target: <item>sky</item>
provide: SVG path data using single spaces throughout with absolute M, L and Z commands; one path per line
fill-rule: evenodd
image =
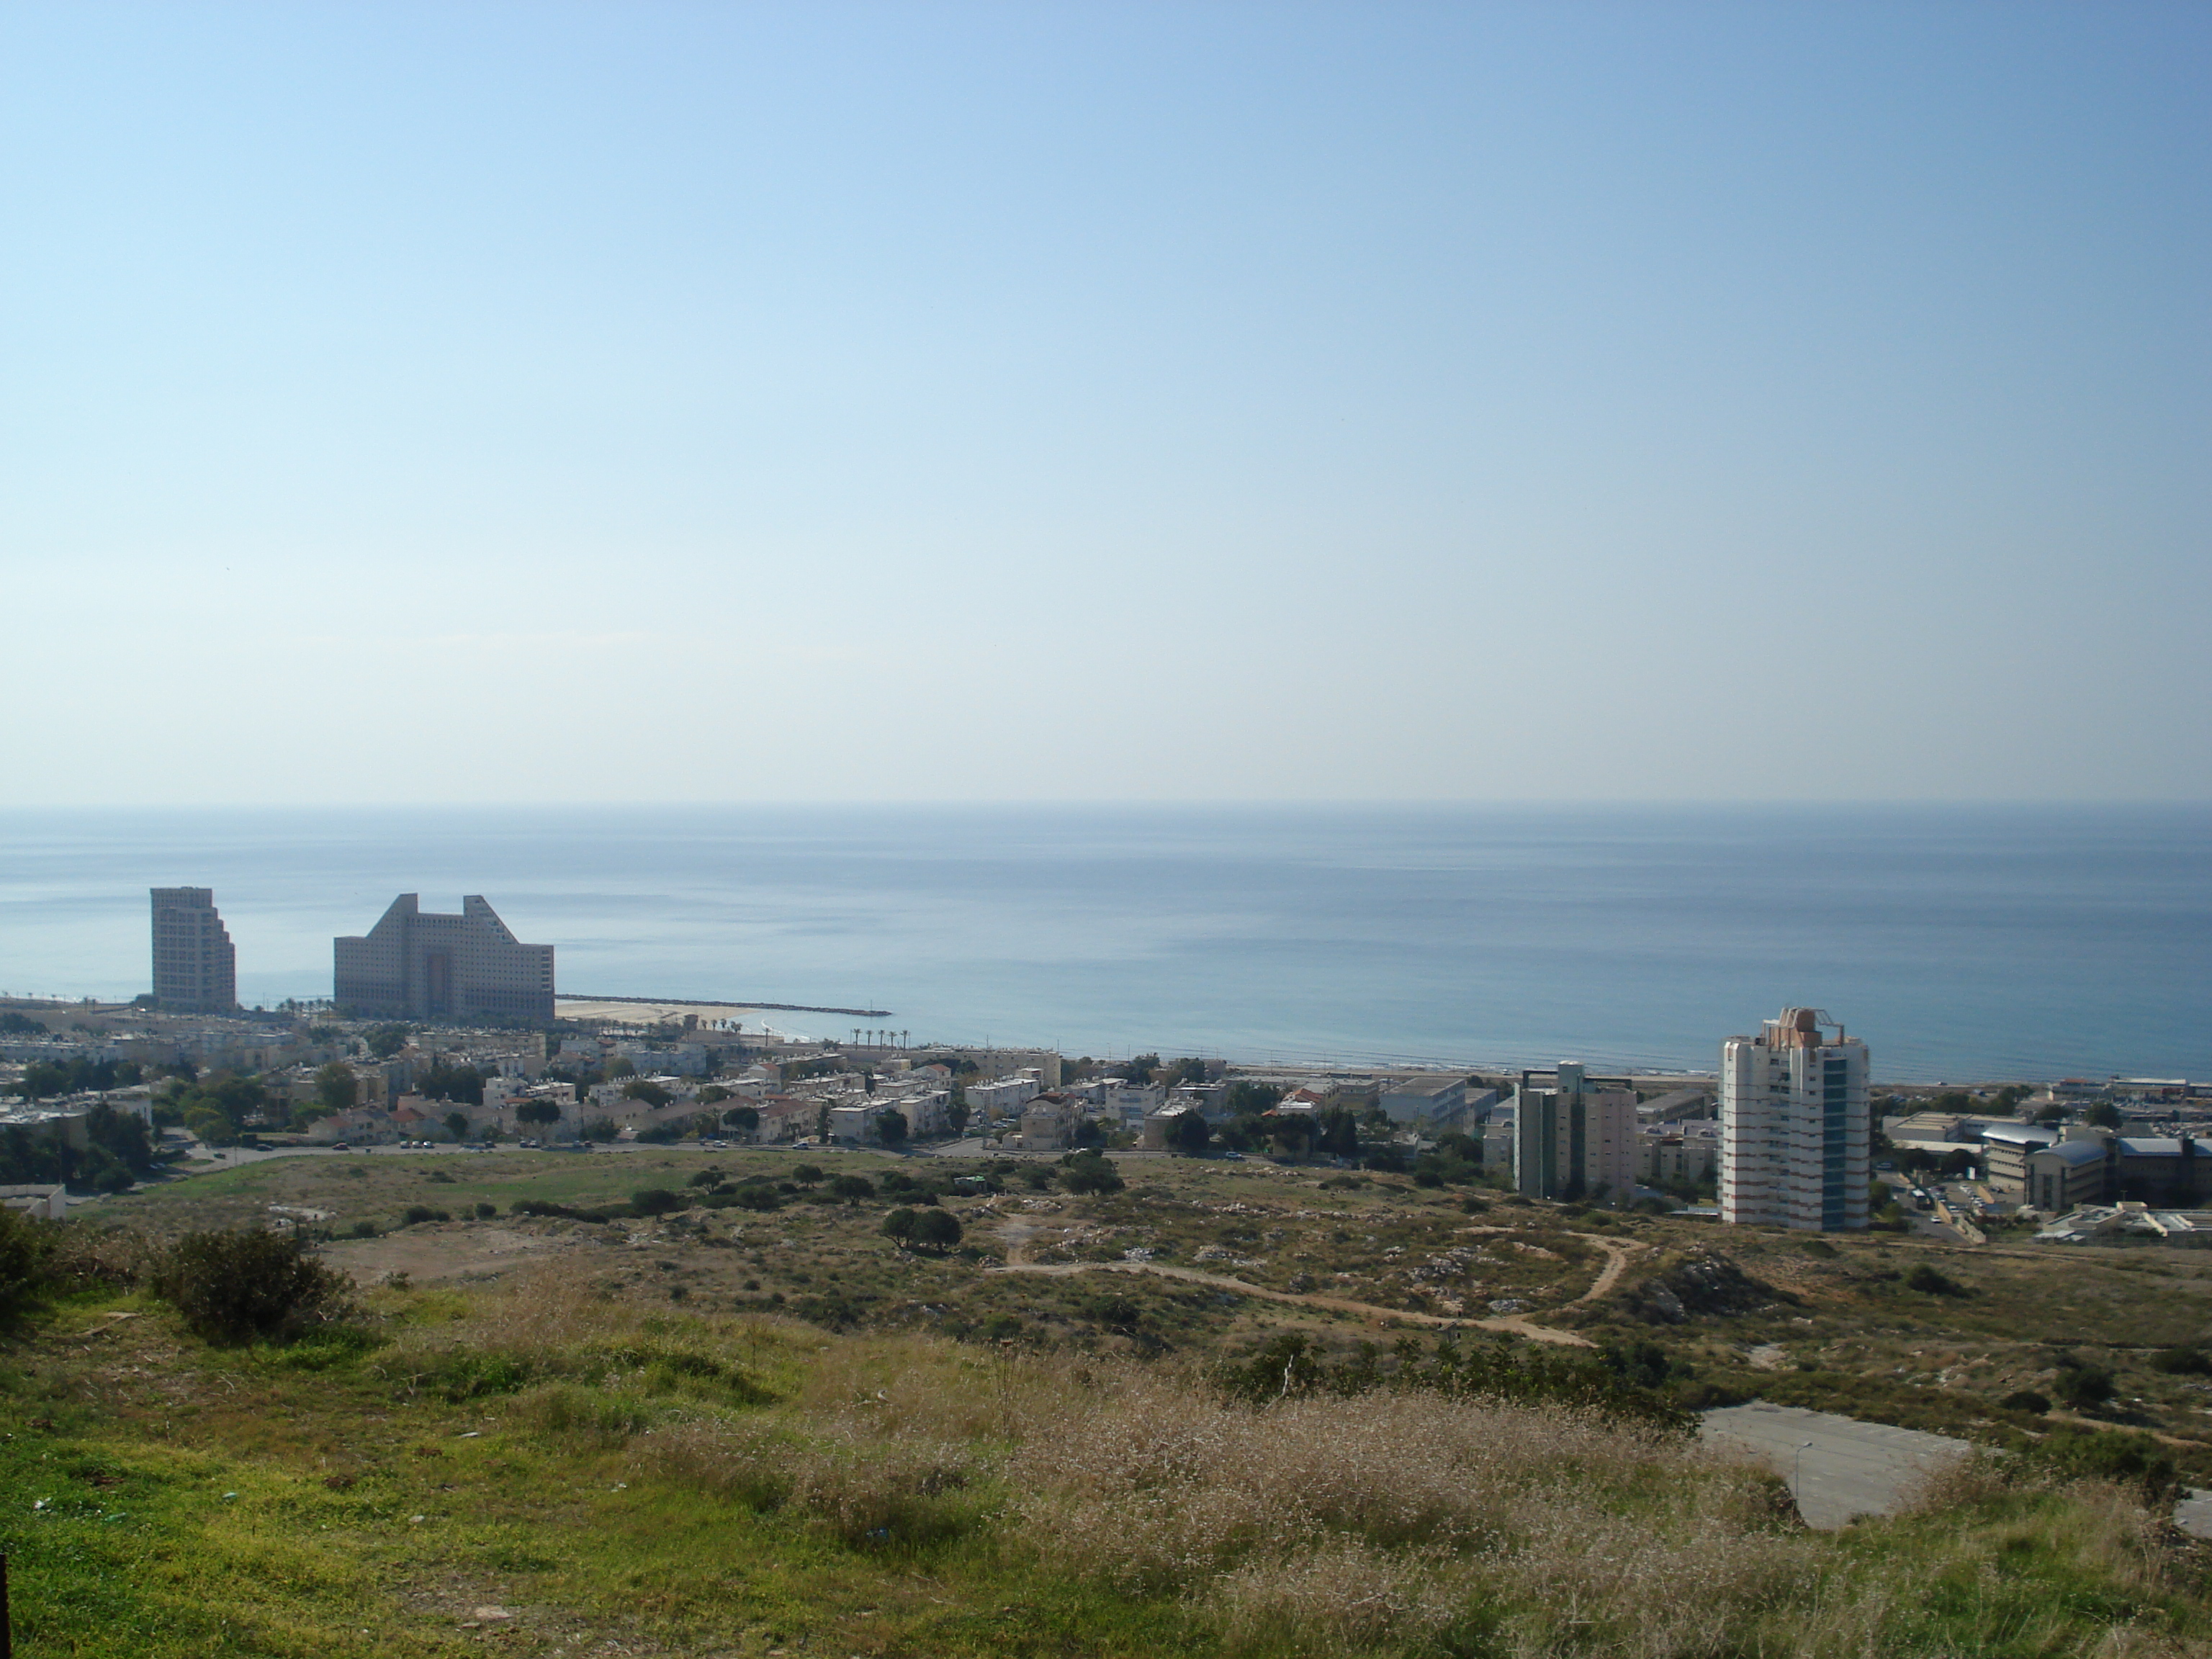
M 0 805 L 851 800 L 2112 800 L 2212 799 L 2212 549 L 2208 546 L 2212 11 L 2199 4 L 12 4 L 0 20 L 0 689 L 9 733 Z

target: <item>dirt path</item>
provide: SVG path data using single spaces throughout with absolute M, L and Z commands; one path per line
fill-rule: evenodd
M 1212 1286 L 1243 1295 L 1286 1304 L 1310 1306 L 1364 1317 L 1443 1328 L 1471 1328 L 1508 1333 L 1559 1346 L 1589 1347 L 1595 1346 L 1580 1334 L 1535 1324 L 1525 1315 L 1479 1317 L 1443 1316 L 1383 1307 L 1330 1295 L 1273 1291 L 1231 1276 L 1152 1262 L 1113 1261 L 1036 1264 L 1022 1260 L 1028 1243 L 1040 1229 L 1032 1224 L 1010 1220 L 998 1230 L 1007 1245 L 1007 1262 L 995 1273 L 1026 1273 L 1057 1276 L 1094 1271 L 1144 1273 Z M 1601 1299 L 1617 1285 L 1634 1254 L 1650 1248 L 1641 1243 L 1577 1232 L 1571 1236 L 1602 1251 L 1608 1259 L 1589 1288 L 1568 1306 L 1587 1305 Z M 1512 1229 L 1483 1225 L 1460 1230 L 1468 1233 L 1507 1233 Z
M 1479 1328 L 1511 1334 L 1559 1346 L 1589 1347 L 1595 1346 L 1578 1334 L 1533 1324 L 1518 1316 L 1482 1318 L 1443 1316 L 1385 1307 L 1318 1293 L 1295 1293 L 1267 1289 L 1234 1277 L 1152 1262 L 1103 1261 L 1047 1264 L 1013 1263 L 986 1271 L 1000 1273 L 1030 1273 L 1060 1277 L 1090 1271 L 1146 1273 L 1203 1285 L 1271 1302 L 1324 1309 L 1362 1317 L 1440 1328 Z
M 1607 1253 L 1609 1260 L 1591 1286 L 1571 1305 L 1583 1305 L 1596 1302 L 1613 1289 L 1625 1272 L 1632 1254 L 1650 1248 L 1640 1242 L 1619 1241 L 1588 1234 L 1575 1234 L 1578 1237 Z

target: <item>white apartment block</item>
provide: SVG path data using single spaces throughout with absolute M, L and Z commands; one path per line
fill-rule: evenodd
M 1718 1181 L 1722 1218 L 1725 1223 L 1771 1224 L 1806 1231 L 1861 1231 L 1868 1226 L 1870 1127 L 1868 1049 L 1818 1010 L 1789 1007 L 1757 1037 L 1733 1036 L 1723 1043 L 1720 1082 L 1721 1143 Z

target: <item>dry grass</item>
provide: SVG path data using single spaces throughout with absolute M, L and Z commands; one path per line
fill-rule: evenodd
M 1960 1620 L 1983 1620 L 2002 1638 L 1975 1652 L 2080 1653 L 2082 1619 L 2059 1592 L 2023 1598 L 2016 1564 L 2056 1560 L 2098 1592 L 2146 1606 L 2175 1590 L 2156 1522 L 2122 1491 L 2107 1486 L 2029 1486 L 1995 1458 L 1973 1459 L 1933 1479 L 1879 1547 L 1804 1533 L 1771 1475 L 1719 1450 L 1580 1413 L 1401 1393 L 1287 1399 L 1259 1409 L 1223 1403 L 1194 1369 L 976 1348 L 919 1336 L 830 1337 L 810 1328 L 747 1316 L 697 1317 L 602 1295 L 553 1265 L 488 1294 L 419 1296 L 393 1346 L 394 1362 L 429 1367 L 455 1355 L 505 1355 L 547 1376 L 511 1401 L 514 1421 L 533 1431 L 622 1454 L 632 1481 L 698 1492 L 794 1521 L 857 1549 L 916 1550 L 978 1537 L 1110 1595 L 1178 1597 L 1214 1624 L 1231 1650 L 1255 1654 L 1468 1653 L 1703 1659 L 1739 1654 L 1830 1659 L 1953 1652 Z M 761 1379 L 775 1398 L 765 1406 L 678 1388 L 665 1371 L 670 1354 Z M 2131 1656 L 2182 1651 L 2156 1620 L 2114 1618 L 2100 1650 Z M 1973 1598 L 1966 1614 L 1944 1612 L 1954 1591 Z

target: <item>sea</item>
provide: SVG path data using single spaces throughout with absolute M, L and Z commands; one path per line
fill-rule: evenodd
M 1919 1083 L 2114 1075 L 2212 1079 L 2212 806 L 724 806 L 0 811 L 0 991 L 122 999 L 149 988 L 148 887 L 210 886 L 236 945 L 240 999 L 250 1005 L 330 994 L 332 936 L 365 933 L 398 892 L 443 910 L 482 893 L 522 939 L 555 944 L 562 993 L 888 1009 L 886 1018 L 776 1012 L 763 1021 L 793 1034 L 846 1037 L 862 1024 L 921 1042 L 1048 1045 L 1109 1060 L 1149 1050 L 1269 1063 L 1515 1066 L 1574 1059 L 1611 1069 L 1710 1071 L 1721 1041 L 1792 1005 L 1820 1007 L 1869 1044 L 1878 1079 Z

